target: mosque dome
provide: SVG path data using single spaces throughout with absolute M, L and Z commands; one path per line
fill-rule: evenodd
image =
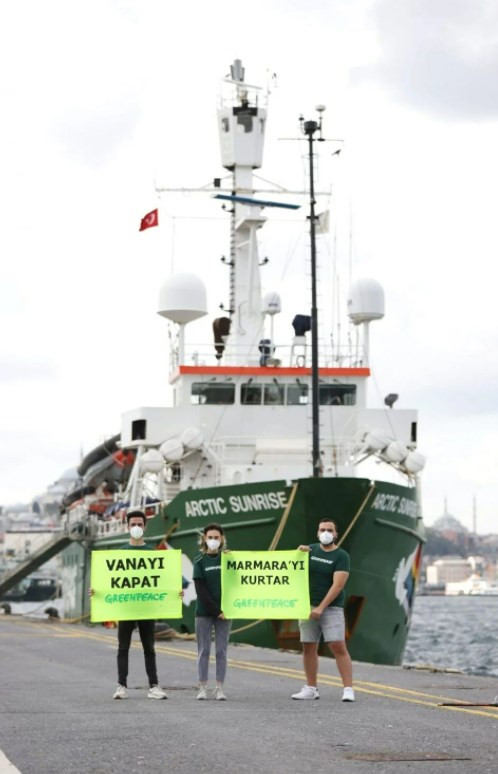
M 66 470 L 65 470 L 59 478 L 58 481 L 74 481 L 78 479 L 79 477 L 78 473 L 76 468 L 70 468 Z
M 440 532 L 447 531 L 452 531 L 458 533 L 464 534 L 469 533 L 467 529 L 457 518 L 450 514 L 446 512 L 441 517 L 436 520 L 432 526 L 436 530 Z

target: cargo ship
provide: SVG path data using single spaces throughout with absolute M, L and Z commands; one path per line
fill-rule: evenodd
M 160 288 L 158 313 L 169 322 L 171 407 L 139 407 L 123 413 L 120 433 L 91 451 L 78 466 L 79 479 L 63 499 L 64 530 L 74 539 L 63 551 L 63 585 L 66 618 L 83 617 L 88 611 L 89 566 L 91 550 L 118 548 L 127 542 L 126 514 L 129 509 L 144 508 L 148 519 L 146 540 L 157 547 L 182 549 L 184 577 L 190 581 L 200 528 L 212 521 L 222 523 L 231 550 L 289 549 L 315 541 L 319 518 L 330 517 L 338 524 L 339 543 L 351 555 L 351 572 L 346 589 L 345 610 L 348 646 L 353 659 L 382 664 L 401 664 L 409 627 L 424 538 L 418 482 L 425 460 L 417 449 L 417 411 L 394 408 L 397 395 L 388 395 L 382 408 L 367 407 L 370 323 L 384 317 L 384 293 L 378 281 L 358 278 L 348 292 L 348 317 L 355 334 L 349 346 L 318 346 L 318 313 L 316 301 L 316 222 L 314 182 L 314 143 L 321 138 L 323 108 L 319 105 L 317 121 L 300 121 L 309 152 L 309 216 L 302 219 L 311 232 L 312 298 L 299 297 L 305 313 L 294 316 L 287 342 L 274 335 L 274 321 L 282 306 L 281 292 L 262 292 L 258 238 L 268 212 L 296 206 L 283 191 L 262 190 L 254 171 L 262 165 L 268 101 L 264 89 L 247 84 L 241 61 L 236 60 L 223 80 L 218 119 L 222 164 L 228 172 L 228 183 L 216 178 L 210 193 L 225 202 L 230 253 L 227 262 L 229 303 L 224 315 L 213 320 L 211 342 L 201 346 L 189 343 L 189 324 L 207 315 L 207 290 L 202 278 L 190 273 L 172 274 Z M 298 621 L 238 620 L 233 623 L 232 641 L 278 648 L 299 649 Z M 183 620 L 169 623 L 184 635 L 194 632 L 195 592 L 192 582 L 185 591 Z

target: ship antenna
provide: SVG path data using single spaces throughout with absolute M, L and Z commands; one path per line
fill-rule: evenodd
M 320 451 L 319 424 L 319 379 L 318 336 L 317 288 L 316 255 L 316 227 L 314 177 L 314 141 L 323 141 L 322 134 L 322 114 L 325 109 L 324 105 L 318 105 L 319 121 L 305 120 L 300 116 L 301 130 L 308 140 L 310 199 L 310 212 L 309 216 L 310 226 L 311 266 L 311 328 L 312 372 L 312 459 L 313 477 L 321 477 L 323 472 Z M 314 137 L 318 131 L 318 138 Z

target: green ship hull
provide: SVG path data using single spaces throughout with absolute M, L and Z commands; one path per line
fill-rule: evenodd
M 157 515 L 149 519 L 146 534 L 148 542 L 158 545 L 167 535 L 167 545 L 183 551 L 183 575 L 191 581 L 193 560 L 198 551 L 197 542 L 199 529 L 213 521 L 223 524 L 230 550 L 292 549 L 316 541 L 317 523 L 325 515 L 338 523 L 339 542 L 351 556 L 351 572 L 346 588 L 345 611 L 348 647 L 353 659 L 372 663 L 396 665 L 401 663 L 408 633 L 424 537 L 423 523 L 418 514 L 415 489 L 383 482 L 352 478 L 299 479 L 290 486 L 282 481 L 182 491 Z M 63 565 L 66 617 L 77 618 L 88 612 L 89 563 L 92 550 L 118 548 L 129 539 L 126 532 L 103 534 L 85 546 L 75 543 L 63 552 Z M 297 621 L 274 621 L 234 620 L 231 640 L 264 647 L 300 649 Z M 181 633 L 193 633 L 195 626 L 195 593 L 191 582 L 185 593 L 183 619 L 169 622 Z

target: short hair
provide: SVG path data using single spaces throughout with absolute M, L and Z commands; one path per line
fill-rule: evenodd
M 321 518 L 318 524 L 318 528 L 320 525 L 321 524 L 326 522 L 328 523 L 332 523 L 337 532 L 338 529 L 337 524 L 333 519 L 325 517 L 324 517 L 322 518 Z
M 142 518 L 145 527 L 146 521 L 146 517 L 144 512 L 140 510 L 134 510 L 129 512 L 128 512 L 126 517 L 127 519 L 127 523 L 129 526 L 130 519 L 135 517 L 135 518 L 139 517 Z
M 202 529 L 202 535 L 206 535 L 208 531 L 212 530 L 216 530 L 220 532 L 221 535 L 224 535 L 224 531 L 221 525 L 217 523 L 211 523 L 207 525 Z

